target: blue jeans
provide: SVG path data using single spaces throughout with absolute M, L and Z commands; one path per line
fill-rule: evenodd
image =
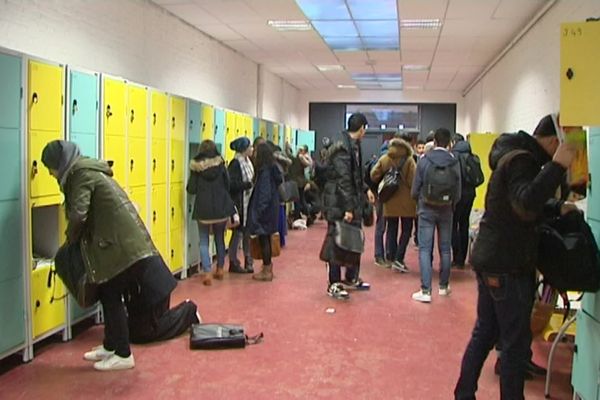
M 461 373 L 454 392 L 456 400 L 474 400 L 480 373 L 489 352 L 498 341 L 502 349 L 501 355 L 500 390 L 502 400 L 520 400 L 524 399 L 523 393 L 526 365 L 530 358 L 530 347 L 532 338 L 530 324 L 535 288 L 535 280 L 534 275 L 490 274 L 477 272 L 478 290 L 477 318 L 471 339 L 465 351 L 461 366 Z
M 229 244 L 229 257 L 230 265 L 241 267 L 237 254 L 241 240 L 244 257 L 244 267 L 252 267 L 253 263 L 253 260 L 250 253 L 250 236 L 244 227 L 239 226 L 233 230 L 232 233 Z
M 385 255 L 384 242 L 384 235 L 386 228 L 386 220 L 383 216 L 383 203 L 377 200 L 376 205 L 376 221 L 374 242 L 375 250 L 375 259 L 383 259 Z
M 212 232 L 214 236 L 217 253 L 217 268 L 223 268 L 225 260 L 225 254 L 224 231 L 225 233 L 226 222 L 215 223 L 211 224 L 205 224 L 198 222 L 199 231 L 201 263 L 203 272 L 210 272 L 212 265 L 209 249 L 209 237 L 212 227 Z
M 444 288 L 448 286 L 449 282 L 451 263 L 452 208 L 448 207 L 431 208 L 433 207 L 422 206 L 419 211 L 419 229 L 418 233 L 419 251 L 419 261 L 421 276 L 421 290 L 431 292 L 432 270 L 432 257 L 434 236 L 436 228 L 438 232 L 438 242 L 440 257 L 440 287 Z

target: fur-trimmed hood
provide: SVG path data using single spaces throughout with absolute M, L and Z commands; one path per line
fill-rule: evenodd
M 390 140 L 388 147 L 387 155 L 391 158 L 396 160 L 397 159 L 408 157 L 412 157 L 413 153 L 412 148 L 409 143 L 402 139 L 398 138 L 393 138 L 395 139 Z
M 214 180 L 219 176 L 221 167 L 224 165 L 224 159 L 219 155 L 207 158 L 200 157 L 197 161 L 196 159 L 191 160 L 190 165 L 191 171 L 198 173 L 204 178 L 208 180 Z

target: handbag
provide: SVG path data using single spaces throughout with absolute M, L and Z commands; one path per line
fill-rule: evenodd
M 401 171 L 403 167 L 406 162 L 407 158 L 404 158 L 401 163 L 397 167 L 393 167 L 388 170 L 384 175 L 378 186 L 377 192 L 379 200 L 383 203 L 389 201 L 398 190 L 400 186 L 402 178 L 401 177 Z
M 300 197 L 298 185 L 295 181 L 285 181 L 279 185 L 278 189 L 279 193 L 280 201 L 285 203 L 290 202 L 294 202 L 299 201 Z
M 243 348 L 248 344 L 257 344 L 261 342 L 264 337 L 262 332 L 258 335 L 250 337 L 247 336 L 242 325 L 232 324 L 192 324 L 190 332 L 190 349 L 203 349 L 207 350 L 237 348 Z
M 258 259 L 262 260 L 263 258 L 262 252 L 260 244 L 259 237 L 257 236 L 251 236 L 250 241 L 250 249 L 251 255 L 253 259 Z M 279 233 L 275 233 L 270 235 L 271 241 L 271 256 L 272 258 L 280 256 L 281 250 L 281 244 L 280 237 Z
M 226 226 L 227 229 L 234 229 L 240 226 L 240 217 L 236 206 L 235 210 L 234 214 L 233 214 L 227 219 Z
M 361 228 L 342 221 L 335 221 L 335 245 L 341 249 L 348 252 L 362 254 L 364 251 L 364 233 Z
M 64 243 L 58 250 L 55 256 L 55 271 L 80 306 L 85 308 L 94 305 L 99 299 L 97 284 L 89 282 L 89 277 L 83 260 L 80 241 L 73 243 Z

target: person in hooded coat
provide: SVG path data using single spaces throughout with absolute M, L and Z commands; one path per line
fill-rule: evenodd
M 212 264 L 209 249 L 209 234 L 213 232 L 217 253 L 217 268 L 214 274 L 215 279 L 222 280 L 224 275 L 223 271 L 225 260 L 225 247 L 224 238 L 227 220 L 235 213 L 235 207 L 230 195 L 230 179 L 222 157 L 217 150 L 215 143 L 211 140 L 205 140 L 200 144 L 198 153 L 190 162 L 191 173 L 187 183 L 186 189 L 189 194 L 195 195 L 192 218 L 197 221 L 199 230 L 201 263 L 202 271 L 201 276 L 203 284 L 208 286 L 212 284 L 210 273 L 212 268 Z

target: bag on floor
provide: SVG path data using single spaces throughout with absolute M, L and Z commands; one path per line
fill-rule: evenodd
M 242 325 L 230 324 L 193 324 L 190 333 L 190 349 L 197 349 L 211 350 L 218 349 L 243 348 L 247 345 L 256 344 L 261 342 L 264 336 L 262 332 L 258 335 L 250 337 L 246 335 Z
M 250 241 L 250 250 L 252 258 L 262 260 L 263 258 L 260 242 L 258 236 L 251 236 Z M 280 256 L 281 250 L 281 244 L 280 237 L 279 233 L 275 233 L 271 235 L 271 257 L 274 258 Z

